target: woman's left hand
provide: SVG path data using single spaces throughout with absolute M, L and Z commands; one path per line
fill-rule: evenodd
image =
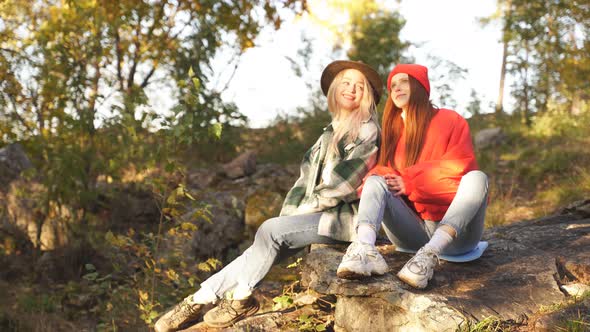
M 390 191 L 393 191 L 395 196 L 405 195 L 406 191 L 405 185 L 402 177 L 397 175 L 391 174 L 387 174 L 383 176 L 386 181 L 388 187 Z

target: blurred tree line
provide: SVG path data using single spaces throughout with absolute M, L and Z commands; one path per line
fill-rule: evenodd
M 18 141 L 24 143 L 48 189 L 48 199 L 85 210 L 96 197 L 96 181 L 101 175 L 117 181 L 123 169 L 131 165 L 140 168 L 164 163 L 176 153 L 197 144 L 207 145 L 220 135 L 222 126 L 244 125 L 246 119 L 233 104 L 222 101 L 219 92 L 208 87 L 212 60 L 222 49 L 237 58 L 247 49 L 254 46 L 256 37 L 264 27 L 279 29 L 287 13 L 301 14 L 306 8 L 306 0 L 208 1 L 159 1 L 62 0 L 38 1 L 9 0 L 0 2 L 0 145 Z M 168 88 L 173 92 L 174 104 L 170 112 L 154 109 L 145 91 L 151 88 L 156 91 Z
M 498 19 L 502 25 L 503 59 L 501 69 L 501 80 L 495 112 L 499 115 L 506 111 L 503 107 L 503 96 L 506 74 L 513 76 L 513 83 L 509 90 L 516 102 L 514 112 L 519 115 L 524 123 L 530 126 L 533 113 L 546 113 L 549 109 L 575 115 L 587 110 L 590 97 L 590 83 L 587 78 L 590 74 L 590 2 L 574 0 L 531 1 L 527 0 L 498 0 L 498 12 L 495 16 L 484 19 L 484 23 Z

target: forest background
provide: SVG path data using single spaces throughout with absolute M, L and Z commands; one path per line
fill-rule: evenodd
M 185 181 L 192 169 L 227 162 L 247 149 L 255 149 L 259 163 L 295 164 L 329 121 L 324 98 L 317 86 L 308 86 L 312 92 L 308 105 L 289 115 L 279 115 L 268 128 L 251 129 L 236 104 L 222 100 L 220 89 L 211 88 L 212 64 L 219 51 L 229 55 L 228 66 L 236 68 L 244 51 L 255 46 L 262 29 L 279 29 L 285 21 L 301 15 L 313 15 L 307 0 L 207 1 L 129 1 L 86 0 L 38 1 L 7 0 L 0 2 L 0 148 L 21 144 L 34 166 L 20 175 L 24 182 L 4 188 L 0 210 L 0 260 L 3 264 L 0 310 L 0 330 L 34 330 L 43 325 L 69 329 L 82 326 L 106 330 L 145 330 L 162 310 L 198 285 L 198 280 L 225 263 L 226 256 L 199 262 L 160 258 L 162 236 L 171 232 L 183 238 L 199 230 L 179 217 L 189 203 L 199 207 L 197 217 L 215 223 L 215 218 L 187 187 Z M 590 157 L 588 132 L 590 120 L 590 2 L 571 0 L 498 0 L 496 14 L 481 18 L 481 25 L 500 24 L 503 49 L 499 91 L 494 113 L 486 113 L 475 91 L 466 110 L 473 133 L 485 128 L 501 127 L 505 140 L 491 148 L 477 150 L 481 168 L 490 176 L 493 200 L 488 212 L 487 227 L 546 215 L 567 204 L 590 196 Z M 328 0 L 325 5 L 348 19 L 340 25 L 317 22 L 335 37 L 327 47 L 337 57 L 363 61 L 377 68 L 383 79 L 395 63 L 412 61 L 411 42 L 399 39 L 406 20 L 399 13 L 376 0 L 355 1 Z M 113 220 L 108 204 L 120 191 L 131 189 L 147 193 L 158 211 L 158 217 L 141 225 L 128 220 Z M 52 222 L 62 224 L 63 238 L 59 251 L 76 253 L 68 274 L 48 279 L 38 267 L 49 250 L 41 241 L 41 229 Z M 438 94 L 435 105 L 453 106 L 452 79 L 463 76 L 466 70 L 451 60 L 433 57 L 430 65 L 441 77 L 431 77 Z M 8 201 L 11 194 L 33 200 L 35 237 L 13 226 Z M 145 90 L 164 82 L 173 90 L 173 107 L 165 112 L 154 107 Z M 291 58 L 295 73 L 304 77 L 314 48 L 308 37 L 302 35 L 299 52 Z M 508 110 L 504 106 L 504 92 L 515 101 Z M 187 273 L 187 264 L 196 265 L 201 275 Z M 102 265 L 93 262 L 95 255 L 108 258 Z M 512 85 L 503 86 L 508 77 Z

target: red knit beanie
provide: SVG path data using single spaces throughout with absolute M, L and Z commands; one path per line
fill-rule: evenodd
M 430 95 L 430 86 L 428 76 L 428 69 L 424 66 L 416 64 L 397 64 L 390 73 L 388 77 L 387 84 L 387 88 L 389 92 L 391 89 L 391 81 L 393 76 L 399 73 L 405 73 L 414 78 L 425 88 L 428 95 Z

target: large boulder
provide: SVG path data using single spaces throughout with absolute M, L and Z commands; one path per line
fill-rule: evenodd
M 248 228 L 255 230 L 265 221 L 271 218 L 279 215 L 284 197 L 284 194 L 271 191 L 259 191 L 249 196 L 246 202 L 245 215 L 245 223 Z
M 187 211 L 178 218 L 177 222 L 194 226 L 189 227 L 183 226 L 184 232 L 174 232 L 168 231 L 165 235 L 162 252 L 164 256 L 171 255 L 200 262 L 211 258 L 224 259 L 230 249 L 237 247 L 244 239 L 244 203 L 230 192 L 207 192 L 196 196 L 197 204 L 192 207 L 187 207 Z
M 187 175 L 187 186 L 196 190 L 203 190 L 213 186 L 222 179 L 221 175 L 224 173 L 221 171 L 209 168 L 197 168 L 189 171 Z
M 233 179 L 253 174 L 256 170 L 256 154 L 252 151 L 246 151 L 228 163 L 222 166 L 223 170 L 228 178 Z
M 243 213 L 244 209 L 243 201 L 237 199 L 235 195 L 226 192 L 220 193 L 212 193 L 204 197 L 203 201 L 207 201 L 209 206 L 208 210 L 211 216 L 210 220 L 202 219 L 198 220 L 198 229 L 194 234 L 191 241 L 191 253 L 196 257 L 202 259 L 210 257 L 222 258 L 227 252 L 227 250 L 238 245 L 244 238 L 244 217 Z
M 477 132 L 474 138 L 475 146 L 479 149 L 485 148 L 491 146 L 501 143 L 505 138 L 502 128 L 498 127 L 493 128 L 489 128 L 481 130 Z
M 314 246 L 303 263 L 302 284 L 320 293 L 336 295 L 337 299 L 335 319 L 336 328 L 346 331 L 453 331 L 492 316 L 501 321 L 524 324 L 542 309 L 561 303 L 567 298 L 566 284 L 584 281 L 584 276 L 574 281 L 560 278 L 557 266 L 577 266 L 578 277 L 590 262 L 590 219 L 581 219 L 573 214 L 548 217 L 487 230 L 484 237 L 491 245 L 479 260 L 468 263 L 457 263 L 441 262 L 426 290 L 415 290 L 399 281 L 395 275 L 412 255 L 397 252 L 392 244 L 382 244 L 379 248 L 391 268 L 390 272 L 381 277 L 374 277 L 359 281 L 350 281 L 337 278 L 336 271 L 346 246 Z M 560 256 L 570 263 L 555 264 Z M 570 271 L 564 274 L 571 276 L 575 274 Z

